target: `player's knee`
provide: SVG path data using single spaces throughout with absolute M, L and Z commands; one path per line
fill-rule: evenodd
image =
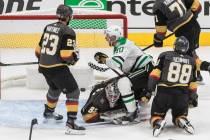
M 122 77 L 124 78 L 120 78 L 118 81 L 117 85 L 120 92 L 122 96 L 124 96 L 132 93 L 131 88 L 132 85 L 128 77 Z
M 66 92 L 66 98 L 69 99 L 78 99 L 80 94 L 80 92 L 79 88 L 76 89 L 70 92 Z
M 61 91 L 58 89 L 49 88 L 47 95 L 47 98 L 50 99 L 57 100 L 59 98 Z

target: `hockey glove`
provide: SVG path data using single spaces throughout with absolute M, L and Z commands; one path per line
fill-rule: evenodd
M 140 103 L 145 104 L 149 102 L 151 98 L 152 94 L 153 93 L 149 92 L 145 89 L 144 88 L 140 94 Z
M 79 57 L 78 52 L 74 51 L 76 52 L 72 52 L 72 56 L 71 59 L 70 59 L 67 61 L 65 62 L 69 65 L 75 65 L 79 59 Z
M 189 103 L 189 108 L 197 107 L 198 105 L 198 94 L 196 93 L 192 93 L 188 96 L 190 96 L 189 98 L 189 102 L 188 105 Z
M 101 52 L 97 52 L 94 56 L 94 59 L 100 64 L 105 64 L 106 63 L 106 59 L 109 57 L 107 55 Z
M 196 19 L 197 19 L 197 18 L 199 14 L 202 10 L 202 7 L 200 3 L 198 2 L 194 2 L 191 7 L 191 11 L 193 12 L 193 18 Z
M 157 33 L 154 34 L 153 42 L 155 47 L 163 47 L 163 38 L 165 37 Z
M 210 63 L 206 61 L 203 61 L 202 63 L 201 61 L 200 70 L 207 71 L 208 71 L 210 75 Z

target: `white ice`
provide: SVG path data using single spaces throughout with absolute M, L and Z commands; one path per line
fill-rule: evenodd
M 0 101 L 0 140 L 21 140 L 28 139 L 29 135 L 30 119 L 37 116 L 39 122 L 41 117 L 43 109 L 43 105 L 46 94 L 46 90 L 36 90 L 28 89 L 25 87 L 11 87 L 7 89 L 1 89 L 2 98 Z M 86 135 L 82 136 L 69 136 L 64 134 L 64 124 L 57 124 L 59 125 L 52 124 L 50 128 L 44 127 L 44 124 L 35 125 L 34 128 L 32 138 L 34 140 L 44 140 L 48 139 L 53 140 L 58 140 L 60 139 L 65 140 L 70 139 L 79 140 L 83 139 L 88 140 L 96 140 L 100 139 L 104 140 L 111 139 L 122 139 L 120 140 L 134 139 L 151 140 L 155 139 L 152 135 L 152 130 L 148 121 L 130 126 L 96 126 L 86 125 L 87 127 Z M 210 107 L 210 76 L 208 72 L 202 72 L 205 84 L 198 87 L 199 101 L 199 107 L 189 110 L 189 118 L 195 129 L 195 135 L 190 135 L 183 132 L 183 130 L 176 128 L 172 125 L 170 112 L 168 112 L 166 119 L 167 123 L 166 127 L 157 139 L 164 140 L 182 140 L 180 139 L 189 140 L 195 140 L 200 139 L 205 140 L 209 140 L 210 134 L 210 110 L 207 108 Z M 1 62 L 8 63 L 27 62 L 36 61 L 33 49 L 1 49 Z M 87 66 L 87 61 L 94 61 L 93 58 L 94 53 L 101 50 L 109 55 L 112 53 L 111 49 L 81 49 L 81 58 L 77 66 Z M 14 67 L 1 67 L 1 79 L 7 78 L 16 75 L 24 75 L 26 66 L 16 66 Z M 206 47 L 201 47 L 197 51 L 201 59 L 204 60 L 210 61 L 210 48 Z M 160 52 L 172 49 L 170 48 L 149 48 L 146 52 L 152 55 L 156 59 Z M 60 99 L 58 110 L 65 115 L 65 111 L 63 103 L 66 97 L 63 94 Z M 83 104 L 89 95 L 89 91 L 81 92 L 81 104 Z M 105 73 L 97 73 L 95 74 L 109 77 L 115 73 L 109 72 Z M 18 112 L 28 107 L 30 111 L 27 112 Z M 22 113 L 22 117 L 19 116 L 15 122 L 14 118 Z M 83 121 L 79 117 L 78 122 L 80 123 Z M 32 103 L 34 106 L 30 108 Z M 36 67 L 35 65 L 30 67 Z M 16 105 L 17 109 L 14 109 Z

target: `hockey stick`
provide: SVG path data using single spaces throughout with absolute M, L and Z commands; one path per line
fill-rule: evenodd
M 91 62 L 88 62 L 88 66 L 93 69 L 101 72 L 104 72 L 110 69 L 114 72 L 119 76 L 123 76 L 125 74 L 120 74 L 120 71 L 119 73 L 117 69 L 113 69 L 108 67 L 109 68 L 104 68 L 97 65 Z M 105 65 L 107 66 L 106 63 Z
M 88 62 L 88 66 L 93 69 L 98 71 L 103 72 L 107 71 L 109 68 L 104 68 L 97 65 L 91 62 Z
M 38 62 L 32 62 L 18 63 L 13 63 L 7 64 L 0 62 L 0 66 L 14 66 L 27 65 L 38 64 Z
M 29 140 L 31 140 L 32 135 L 33 127 L 35 124 L 38 124 L 38 122 L 36 118 L 34 119 L 32 119 L 30 129 Z
M 154 43 L 148 46 L 141 50 L 144 51 L 152 47 L 153 45 L 154 47 Z M 166 36 L 163 40 L 167 39 L 168 38 L 173 35 L 174 35 L 174 32 Z

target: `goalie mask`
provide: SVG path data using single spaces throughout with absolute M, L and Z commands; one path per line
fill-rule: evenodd
M 106 35 L 106 40 L 107 40 L 110 46 L 114 46 L 116 41 L 121 37 L 123 37 L 122 32 L 122 31 L 121 27 L 120 27 L 116 25 L 113 25 L 111 26 L 104 31 L 105 37 Z
M 67 20 L 68 18 L 70 19 L 66 22 L 68 22 L 72 19 L 73 15 L 72 17 L 73 13 L 73 11 L 71 7 L 69 6 L 67 6 L 62 4 L 60 5 L 59 5 L 56 11 L 56 15 L 58 18 L 59 19 L 63 21 Z
M 177 53 L 182 54 L 186 54 L 189 49 L 189 42 L 187 38 L 183 36 L 179 37 L 177 37 L 174 43 L 174 49 Z
M 115 105 L 117 102 L 120 96 L 120 93 L 118 88 L 117 83 L 118 80 L 113 81 L 112 83 L 110 83 L 105 87 L 106 97 L 109 102 L 109 106 L 112 108 L 116 106 Z

